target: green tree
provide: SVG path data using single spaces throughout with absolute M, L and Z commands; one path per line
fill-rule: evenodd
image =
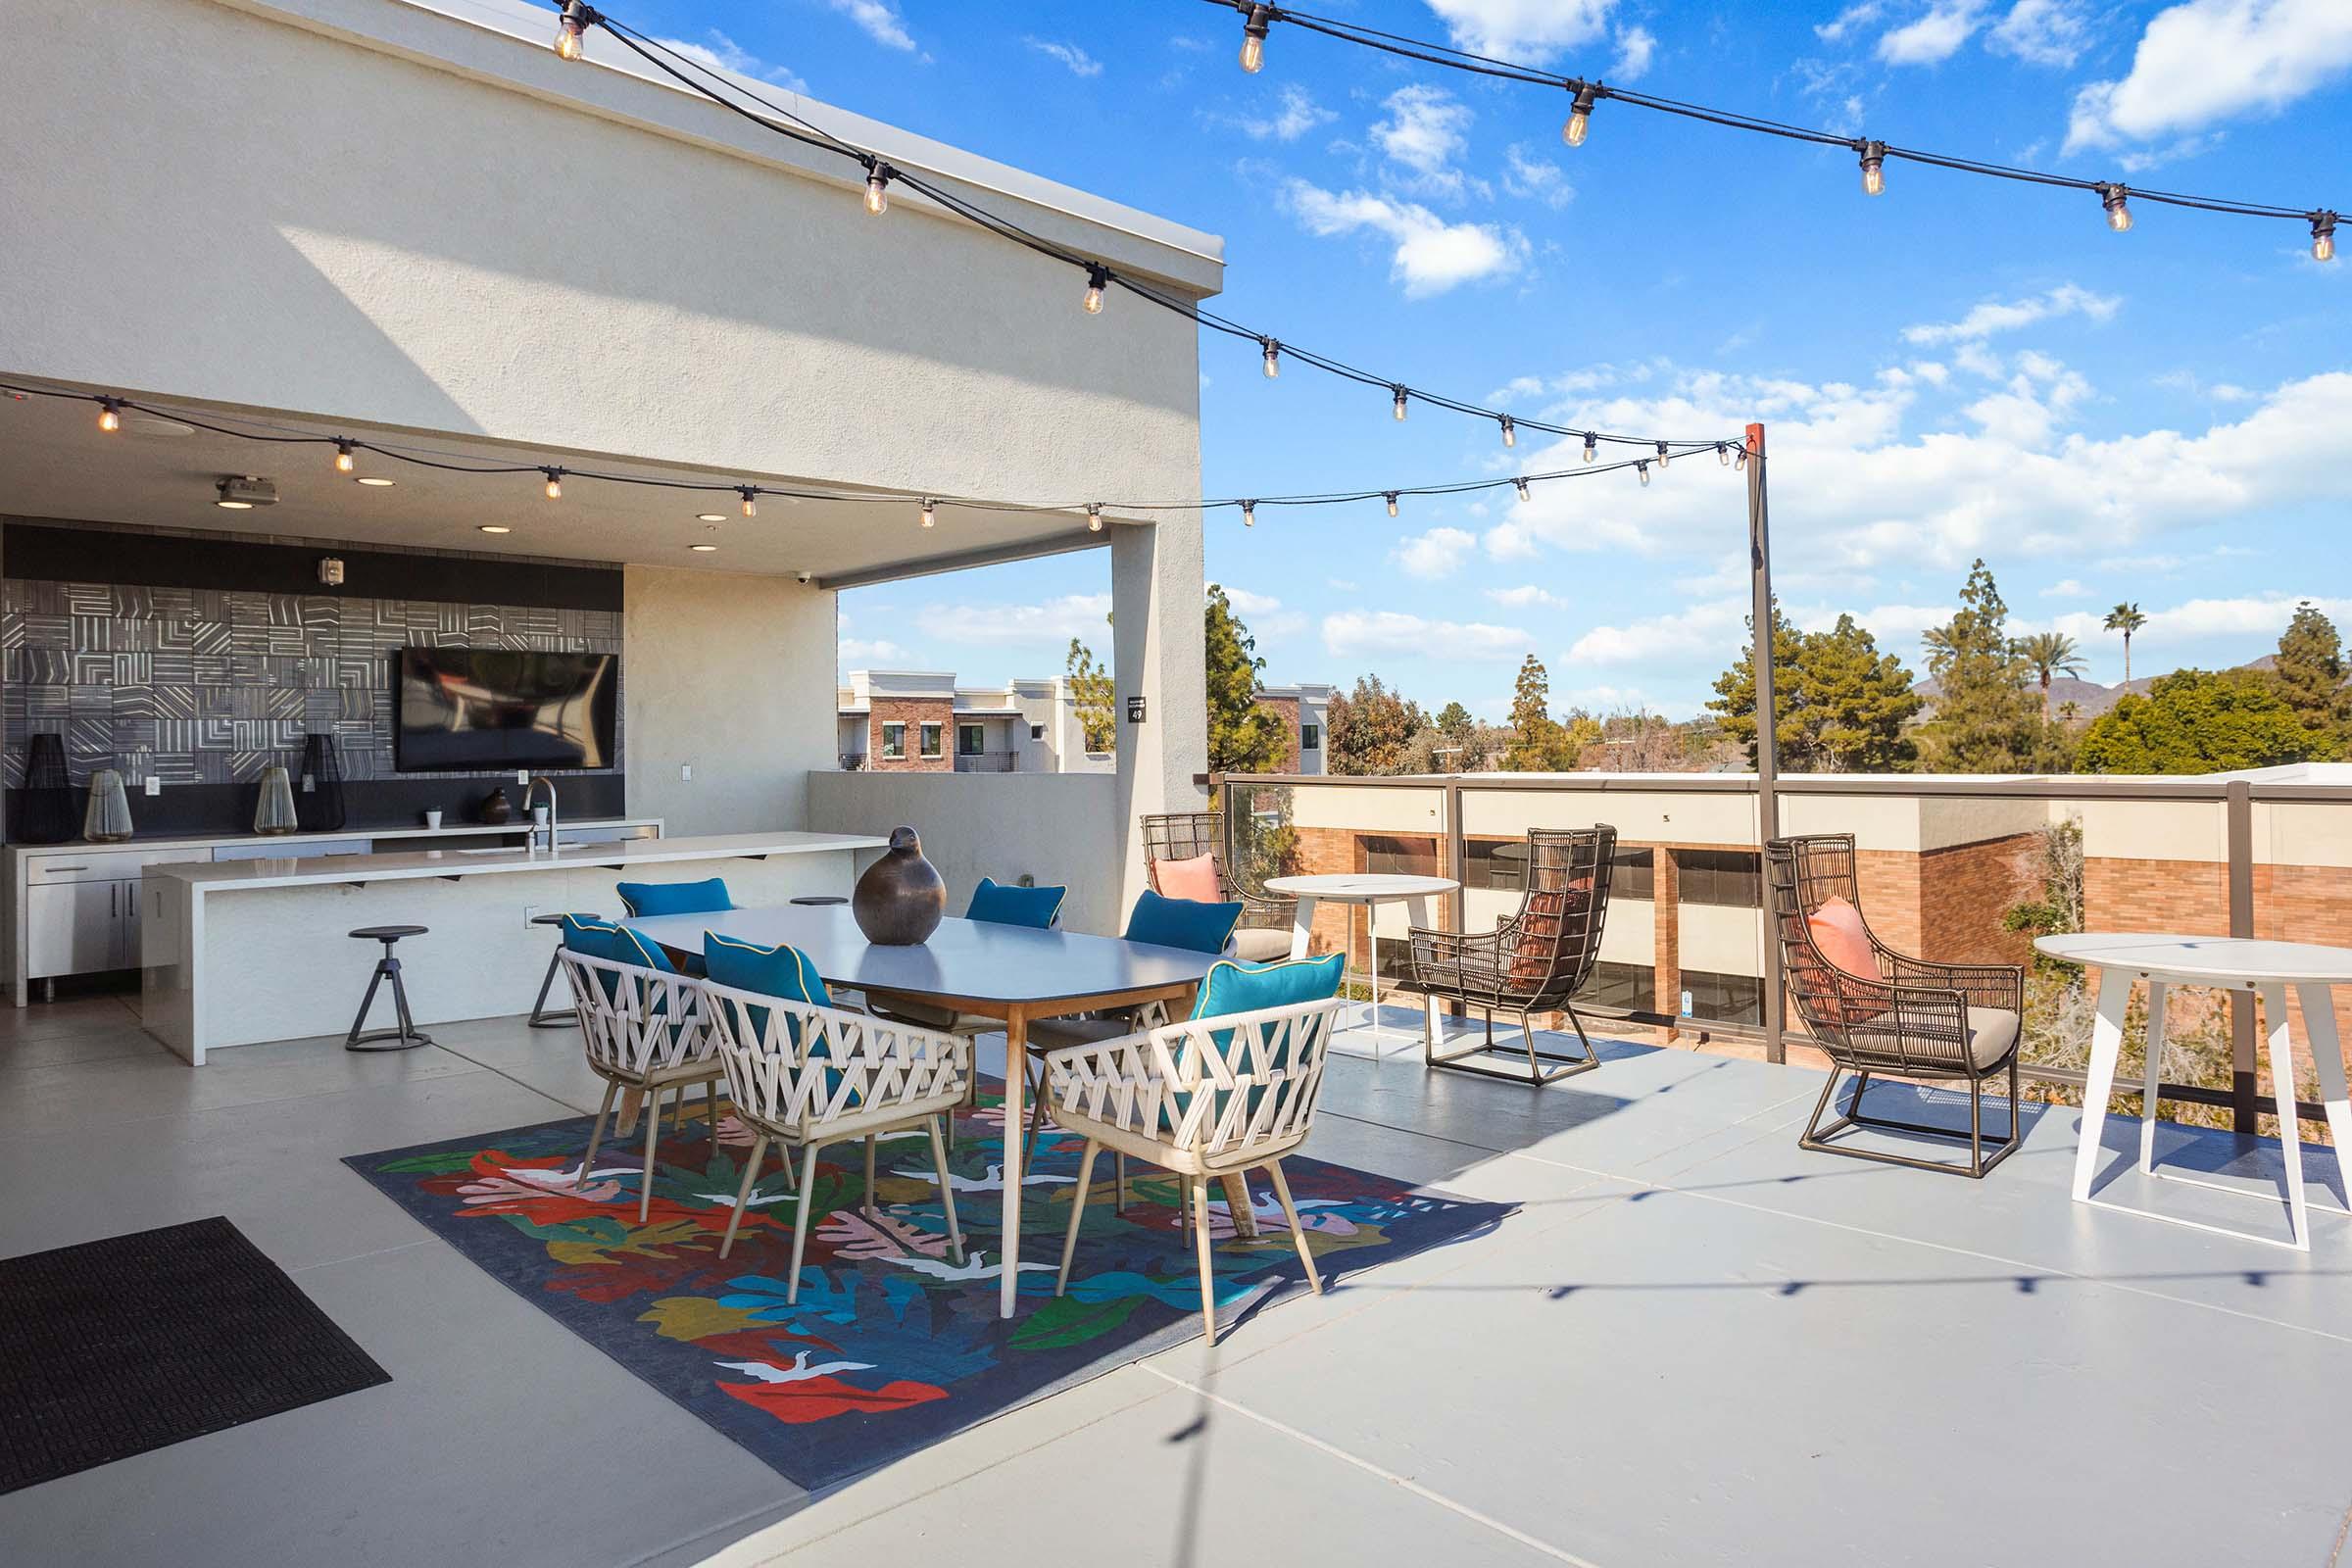
M 1845 613 L 1826 632 L 1803 633 L 1774 605 L 1777 754 L 1783 765 L 1797 771 L 1889 772 L 1908 766 L 1918 755 L 1905 730 L 1923 705 L 1899 657 L 1879 651 L 1872 633 Z M 1722 715 L 1722 732 L 1745 747 L 1751 766 L 1756 758 L 1756 690 L 1750 650 L 1744 650 L 1738 662 L 1715 682 L 1717 697 L 1708 706 Z
M 1591 733 L 1575 733 L 1550 715 L 1548 704 L 1548 676 L 1544 665 L 1532 654 L 1526 656 L 1516 680 L 1514 699 L 1510 713 L 1511 740 L 1502 764 L 1509 771 L 1565 771 L 1575 769 L 1583 745 L 1599 738 L 1598 726 L 1586 717 L 1582 722 L 1591 726 Z
M 2131 680 L 2131 646 L 2133 635 L 2145 625 L 2147 618 L 2135 602 L 2118 603 L 2105 618 L 2104 629 L 2122 633 L 2124 649 L 2124 677 L 2127 686 Z
M 1333 774 L 1393 775 L 1404 770 L 1409 744 L 1428 724 L 1418 705 L 1386 687 L 1376 675 L 1359 676 L 1350 695 L 1334 694 L 1327 710 L 1326 759 Z
M 1449 703 L 1435 716 L 1434 725 L 1449 744 L 1461 745 L 1466 743 L 1474 731 L 1475 723 L 1473 716 L 1458 700 Z
M 2299 605 L 2290 624 L 2279 640 L 2273 675 L 2280 694 L 2319 747 L 2316 757 L 2341 756 L 2348 732 L 2352 732 L 2352 705 L 2345 688 L 2347 666 L 2339 635 L 2329 618 L 2309 601 Z
M 2186 669 L 2159 678 L 2145 696 L 2131 693 L 2089 726 L 2081 743 L 2079 761 L 2084 771 L 2125 774 L 2194 774 L 2305 760 L 2320 755 L 2320 746 L 2274 682 L 2258 671 L 2242 669 L 2214 672 Z
M 1207 761 L 1211 772 L 1271 772 L 1289 760 L 1291 740 L 1280 714 L 1257 705 L 1258 677 L 1265 663 L 1254 655 L 1254 640 L 1232 610 L 1227 593 L 1218 584 L 1208 586 L 1205 609 L 1205 675 L 1207 713 Z
M 2030 634 L 2019 641 L 2017 650 L 2037 676 L 2043 716 L 2046 722 L 2050 717 L 2050 697 L 2053 675 L 2060 674 L 2082 676 L 2087 664 L 2075 639 L 2055 631 Z
M 1073 701 L 1074 713 L 1082 730 L 1084 749 L 1090 752 L 1106 752 L 1112 750 L 1115 738 L 1114 719 L 1115 689 L 1111 672 L 1096 663 L 1093 656 L 1080 639 L 1072 637 L 1066 659 L 1066 674 Z
M 1934 715 L 1921 729 L 1923 763 L 1933 771 L 1963 773 L 2046 771 L 2064 768 L 2064 735 L 2042 717 L 2033 680 L 2033 669 L 2007 632 L 2006 609 L 1989 568 L 1981 558 L 1975 562 L 1961 593 L 1961 607 L 1932 641 L 1930 666 L 1937 686 Z

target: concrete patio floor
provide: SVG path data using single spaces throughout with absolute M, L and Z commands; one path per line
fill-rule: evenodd
M 497 1562 L 502 1565 L 1059 1560 L 1816 1565 L 2049 1562 L 2338 1564 L 2352 1517 L 2346 1411 L 2352 1390 L 2352 1219 L 2318 1210 L 2310 1255 L 2070 1203 L 2074 1111 L 2031 1115 L 2028 1146 L 1982 1184 L 1802 1152 L 1794 1140 L 1821 1083 L 1815 1072 L 1678 1050 L 1605 1045 L 1603 1069 L 1544 1090 L 1426 1073 L 1412 1054 L 1334 1060 L 1310 1153 L 1524 1206 L 1493 1233 L 1373 1271 L 1243 1321 L 1214 1351 L 1185 1345 L 979 1427 L 813 1500 L 458 1256 L 338 1162 L 343 1155 L 591 1110 L 598 1095 L 572 1035 L 498 1020 L 436 1027 L 437 1048 L 359 1057 L 319 1041 L 239 1049 L 191 1071 L 139 1033 L 128 1000 L 98 996 L 0 1015 L 0 1256 L 225 1213 L 392 1373 L 393 1383 L 0 1497 L 0 1552 L 11 1565 Z M 2139 1177 L 2133 1121 L 2111 1119 L 2104 1197 L 2277 1231 L 2277 1205 Z M 2278 1151 L 2166 1125 L 2159 1151 L 2259 1178 Z M 2314 1205 L 2340 1208 L 2342 1188 L 2325 1152 L 2314 1162 Z

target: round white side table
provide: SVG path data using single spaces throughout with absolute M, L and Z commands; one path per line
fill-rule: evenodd
M 1329 903 L 1348 906 L 1348 952 L 1351 952 L 1355 907 L 1364 907 L 1372 997 L 1366 1027 L 1372 1037 L 1372 1054 L 1377 1060 L 1388 1033 L 1379 1024 L 1380 996 L 1375 914 L 1380 903 L 1406 904 L 1409 920 L 1415 925 L 1432 926 L 1430 899 L 1455 891 L 1460 884 L 1449 878 L 1397 873 L 1344 873 L 1269 878 L 1262 884 L 1268 892 L 1297 899 L 1291 955 L 1294 959 L 1307 956 L 1313 918 L 1319 905 Z

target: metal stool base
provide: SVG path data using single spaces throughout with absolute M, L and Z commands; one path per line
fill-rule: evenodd
M 384 941 L 384 956 L 379 959 L 343 1048 L 354 1053 L 406 1051 L 433 1043 L 430 1037 L 415 1029 L 401 975 L 401 963 L 393 955 L 394 939 L 378 939 Z M 389 976 L 399 1027 L 391 1029 L 364 1030 L 363 1026 L 381 983 Z
M 566 1008 L 551 1011 L 547 1005 L 547 999 L 556 982 L 561 966 L 561 948 L 552 956 L 526 1025 L 535 1029 L 577 1028 L 578 1018 L 576 1009 Z

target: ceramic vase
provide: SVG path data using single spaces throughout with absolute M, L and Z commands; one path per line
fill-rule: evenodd
M 919 838 L 913 827 L 901 826 L 890 834 L 890 850 L 858 878 L 851 903 L 854 918 L 868 941 L 876 945 L 908 946 L 921 944 L 937 929 L 946 911 L 946 885 L 934 866 L 922 856 Z
M 287 768 L 282 765 L 271 765 L 266 768 L 261 780 L 253 826 L 257 834 L 270 836 L 289 834 L 297 830 L 298 822 Z
M 118 769 L 98 769 L 92 774 L 88 801 L 83 823 L 83 838 L 94 843 L 123 842 L 132 836 L 133 827 L 122 778 Z
M 76 825 L 75 810 L 62 737 L 51 731 L 29 736 L 16 836 L 18 842 L 31 844 L 60 844 L 72 839 Z

